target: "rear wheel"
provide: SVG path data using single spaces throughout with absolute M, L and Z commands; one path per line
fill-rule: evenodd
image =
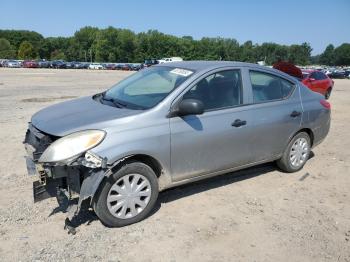
M 94 201 L 94 209 L 97 215 L 104 224 L 111 227 L 119 227 L 124 226 L 138 222 L 144 219 L 150 212 L 153 208 L 157 200 L 158 194 L 158 183 L 157 178 L 153 170 L 146 164 L 139 162 L 132 162 L 126 164 L 109 177 L 102 183 Z
M 277 164 L 279 168 L 286 172 L 294 172 L 298 171 L 302 169 L 308 159 L 310 154 L 311 148 L 310 138 L 308 134 L 304 132 L 299 132 L 301 133 L 296 134 L 290 142 L 284 152 L 281 158 L 277 160 Z
M 326 92 L 325 95 L 325 99 L 329 99 L 331 94 L 332 89 L 333 88 L 329 87 Z

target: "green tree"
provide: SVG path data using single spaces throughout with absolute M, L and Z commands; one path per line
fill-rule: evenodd
M 12 59 L 16 57 L 15 51 L 8 40 L 4 38 L 0 38 L 0 58 L 7 59 Z
M 289 59 L 288 57 L 289 62 L 300 65 L 306 65 L 310 63 L 311 52 L 312 50 L 311 46 L 307 43 L 303 43 L 300 45 L 291 45 L 289 48 Z
M 334 54 L 335 64 L 338 65 L 350 65 L 350 44 L 348 43 L 344 43 L 338 47 L 334 50 Z
M 20 45 L 18 51 L 18 58 L 21 59 L 33 59 L 37 57 L 36 51 L 35 50 L 32 44 L 28 41 L 23 41 Z
M 72 61 L 90 61 L 111 62 L 141 62 L 148 58 L 160 58 L 174 56 L 179 56 L 187 60 L 219 60 L 255 62 L 263 60 L 269 65 L 280 60 L 289 61 L 302 66 L 319 60 L 311 56 L 312 47 L 307 43 L 295 44 L 289 46 L 272 43 L 255 44 L 251 41 L 247 41 L 241 45 L 234 38 L 207 37 L 197 40 L 190 36 L 178 37 L 162 33 L 156 30 L 151 30 L 137 34 L 129 30 L 111 27 L 101 29 L 94 27 L 83 27 L 71 37 L 51 37 L 45 38 L 36 32 L 21 30 L 0 30 L 0 38 L 5 38 L 10 44 L 12 50 L 21 57 L 32 58 L 37 57 L 49 59 L 66 59 Z M 319 58 L 324 64 L 347 64 L 347 43 L 335 49 L 331 44 Z M 8 50 L 8 43 L 2 40 L 2 50 Z M 26 42 L 20 49 L 20 44 Z
M 38 33 L 33 31 L 21 30 L 0 30 L 0 38 L 4 38 L 7 39 L 17 52 L 21 43 L 25 41 L 28 41 L 36 48 L 40 47 L 40 42 L 44 39 L 42 35 Z
M 50 58 L 51 56 L 51 60 L 66 60 L 66 57 L 63 51 L 56 49 L 58 50 L 55 50 L 51 53 Z
M 86 54 L 89 62 L 89 56 L 89 50 L 91 49 L 94 42 L 96 38 L 96 36 L 100 30 L 98 28 L 94 27 L 87 26 L 82 28 L 76 32 L 75 31 L 74 38 L 77 43 L 77 46 L 79 50 L 77 60 L 81 61 L 85 61 L 85 56 Z
M 321 64 L 330 65 L 334 65 L 335 63 L 334 50 L 334 46 L 331 44 L 329 44 L 326 48 L 325 50 L 320 56 L 319 60 Z

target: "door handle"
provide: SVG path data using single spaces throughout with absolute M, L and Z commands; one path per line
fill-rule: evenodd
M 236 119 L 231 125 L 235 127 L 239 127 L 245 125 L 246 125 L 247 122 L 244 120 Z
M 301 112 L 297 111 L 294 111 L 289 115 L 294 118 L 295 117 L 297 117 L 301 115 Z

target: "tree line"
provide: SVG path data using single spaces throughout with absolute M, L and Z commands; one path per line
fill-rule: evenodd
M 241 44 L 235 39 L 218 37 L 214 38 L 204 37 L 198 41 L 189 36 L 178 37 L 162 33 L 156 30 L 138 33 L 125 29 L 110 27 L 103 29 L 88 26 L 80 29 L 72 37 L 44 37 L 35 31 L 15 30 L 0 30 L 0 58 L 15 59 L 37 59 L 79 61 L 114 62 L 142 62 L 148 58 L 157 58 L 179 56 L 186 60 L 221 60 L 251 62 L 263 61 L 270 65 L 277 61 L 283 60 L 302 65 L 318 62 L 331 65 L 341 65 L 350 64 L 349 55 L 350 57 L 349 44 L 344 44 L 336 48 L 330 45 L 321 56 L 311 57 L 312 47 L 307 43 L 288 45 L 290 46 L 273 43 L 253 44 L 251 40 Z

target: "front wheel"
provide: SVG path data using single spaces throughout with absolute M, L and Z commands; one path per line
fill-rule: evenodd
M 110 176 L 100 185 L 100 189 L 94 199 L 94 209 L 97 215 L 104 225 L 112 227 L 119 227 L 124 226 L 138 222 L 144 219 L 152 210 L 158 198 L 158 183 L 157 178 L 153 170 L 146 164 L 139 162 L 132 162 L 126 164 Z
M 310 138 L 308 134 L 304 132 L 299 132 L 301 133 L 296 134 L 289 143 L 282 156 L 277 162 L 278 167 L 284 171 L 289 173 L 298 171 L 302 169 L 308 159 L 310 154 L 311 148 Z

